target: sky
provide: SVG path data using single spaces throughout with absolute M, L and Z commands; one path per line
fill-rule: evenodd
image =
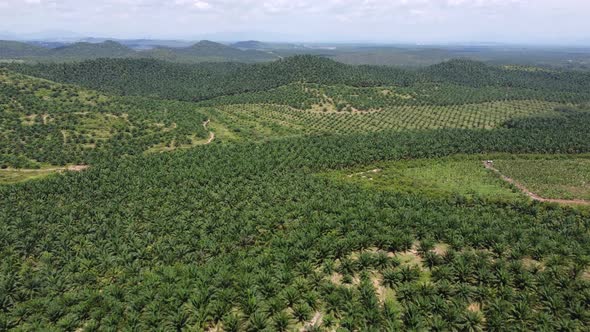
M 483 42 L 542 44 L 590 44 L 590 0 L 168 0 L 0 0 L 0 34 L 16 34 L 24 38 L 43 36 L 86 36 L 120 38 L 144 38 L 237 40 L 252 39 L 269 41 L 332 42 L 436 43 Z

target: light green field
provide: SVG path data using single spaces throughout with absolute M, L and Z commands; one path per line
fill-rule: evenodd
M 590 157 L 586 156 L 579 158 L 571 158 L 557 157 L 545 159 L 506 159 L 494 160 L 494 166 L 503 174 L 517 181 L 534 193 L 544 198 L 574 200 L 572 199 L 586 200 L 590 200 Z
M 62 167 L 43 164 L 45 165 L 39 165 L 41 168 L 17 169 L 10 168 L 4 169 L 0 169 L 0 184 L 6 184 L 22 182 L 35 179 L 42 179 L 54 174 L 66 172 L 80 172 L 85 170 L 90 166 L 86 165 L 67 165 Z
M 0 184 L 6 184 L 22 182 L 37 179 L 41 179 L 58 172 L 58 171 L 52 168 L 50 169 L 40 169 L 36 170 L 32 169 L 22 170 L 18 170 L 10 169 L 0 170 Z
M 326 175 L 337 180 L 350 182 L 375 189 L 417 193 L 437 197 L 444 197 L 459 196 L 469 199 L 478 198 L 493 201 L 512 201 L 525 198 L 522 194 L 513 191 L 509 185 L 484 168 L 480 160 L 473 158 L 463 160 L 447 158 L 434 160 L 430 159 L 423 159 L 403 161 L 397 161 L 381 163 L 357 169 L 336 171 Z

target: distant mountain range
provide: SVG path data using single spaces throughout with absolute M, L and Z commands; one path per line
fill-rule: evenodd
M 138 40 L 125 41 L 125 45 L 117 41 L 107 40 L 86 39 L 89 41 L 78 42 L 69 44 L 35 42 L 35 43 L 12 41 L 0 41 L 0 59 L 10 59 L 46 62 L 86 60 L 100 58 L 148 58 L 185 63 L 208 62 L 244 62 L 249 63 L 271 61 L 281 58 L 270 52 L 253 49 L 239 48 L 205 40 L 189 46 L 185 43 L 168 41 L 159 46 L 158 41 Z
M 253 40 L 247 41 L 240 41 L 229 45 L 233 47 L 244 50 L 273 50 L 290 51 L 301 50 L 320 49 L 322 46 L 315 45 L 311 47 L 302 44 L 294 43 L 270 43 Z
M 33 63 L 38 62 L 67 62 L 89 60 L 100 58 L 146 58 L 178 63 L 225 62 L 257 63 L 272 61 L 296 55 L 305 54 L 328 58 L 347 64 L 362 65 L 383 65 L 413 67 L 422 67 L 453 59 L 471 59 L 499 65 L 512 64 L 590 71 L 590 48 L 573 47 L 567 48 L 545 47 L 547 48 L 510 45 L 491 46 L 474 44 L 464 45 L 375 45 L 367 44 L 308 44 L 264 42 L 255 40 L 249 40 L 226 44 L 204 40 L 196 43 L 191 41 L 138 39 L 126 40 L 109 40 L 102 38 L 82 38 L 76 42 L 40 40 L 36 41 L 0 41 L 0 63 L 13 62 Z
M 171 47 L 175 48 L 188 47 L 193 45 L 194 41 L 178 40 L 152 39 L 119 39 L 99 38 L 91 37 L 79 40 L 80 42 L 99 43 L 107 41 L 114 41 L 134 49 L 137 50 L 142 50 L 151 49 L 157 47 Z
M 252 49 L 257 50 L 269 48 L 269 45 L 265 43 L 258 41 L 251 40 L 249 41 L 242 41 L 235 43 L 231 44 L 231 46 L 240 49 Z
M 218 43 L 204 40 L 197 43 L 189 47 L 180 48 L 162 47 L 157 47 L 153 49 L 144 51 L 137 53 L 141 57 L 150 58 L 180 62 L 191 62 L 191 59 L 201 59 L 205 61 L 212 61 L 216 62 L 223 61 L 248 62 L 259 62 L 277 60 L 279 57 L 268 52 L 250 49 L 244 50 Z

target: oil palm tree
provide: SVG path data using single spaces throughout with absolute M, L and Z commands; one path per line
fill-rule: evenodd
M 483 317 L 480 312 L 466 311 L 461 317 L 460 323 L 461 331 L 468 332 L 482 332 L 484 327 L 483 322 Z
M 273 327 L 275 330 L 281 332 L 287 332 L 291 323 L 291 318 L 286 312 L 282 311 L 275 314 L 272 318 L 272 323 Z
M 250 315 L 246 326 L 246 330 L 249 332 L 257 332 L 264 331 L 268 326 L 268 317 L 265 313 L 257 311 Z

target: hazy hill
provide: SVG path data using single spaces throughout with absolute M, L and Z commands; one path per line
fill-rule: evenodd
M 16 58 L 26 56 L 36 56 L 43 55 L 47 54 L 49 50 L 43 47 L 21 42 L 15 41 L 10 41 L 0 40 L 0 58 Z
M 135 53 L 132 49 L 113 41 L 107 41 L 100 43 L 95 43 L 81 42 L 59 46 L 60 47 L 50 48 L 44 47 L 30 43 L 19 42 L 15 41 L 0 41 L 0 58 L 10 58 L 23 59 L 35 61 L 48 61 L 52 62 L 64 60 L 80 60 L 93 59 L 107 57 L 117 58 L 124 57 L 130 57 Z
M 133 50 L 119 43 L 112 41 L 107 41 L 100 43 L 93 43 L 81 42 L 61 47 L 51 50 L 50 55 L 54 57 L 62 57 L 88 59 L 89 58 L 116 57 L 127 57 L 134 54 Z
M 187 47 L 179 47 L 161 46 L 141 51 L 137 51 L 130 47 L 119 42 L 108 40 L 100 42 L 92 41 L 94 42 L 79 42 L 52 48 L 47 48 L 27 43 L 8 41 L 0 41 L 0 58 L 19 59 L 41 62 L 52 62 L 75 61 L 102 58 L 148 58 L 181 63 L 220 62 L 244 62 L 249 63 L 273 61 L 279 59 L 277 55 L 267 52 L 255 50 L 244 50 L 209 41 L 202 41 Z M 146 41 L 138 41 L 142 46 Z
M 259 41 L 251 40 L 249 41 L 242 41 L 231 44 L 231 46 L 237 48 L 242 49 L 246 49 L 257 50 L 270 48 L 268 44 Z
M 265 52 L 254 50 L 242 50 L 218 43 L 204 40 L 197 43 L 189 47 L 180 48 L 158 47 L 151 50 L 143 51 L 137 54 L 138 57 L 145 57 L 168 61 L 189 63 L 192 62 L 260 62 L 277 60 L 278 56 Z
M 101 43 L 110 40 L 114 41 L 131 48 L 135 50 L 144 50 L 151 49 L 157 47 L 187 47 L 192 45 L 192 43 L 188 41 L 176 40 L 150 39 L 119 39 L 97 38 L 87 38 L 80 40 L 81 42 L 96 43 Z

